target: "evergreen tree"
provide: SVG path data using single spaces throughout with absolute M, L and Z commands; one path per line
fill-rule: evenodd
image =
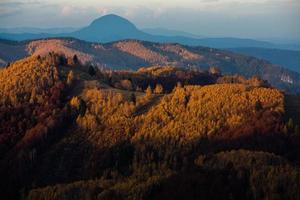
M 75 54 L 73 57 L 73 62 L 74 64 L 78 64 L 79 62 L 77 55 Z
M 8 62 L 5 67 L 8 68 L 10 66 L 10 62 Z
M 134 103 L 135 105 L 136 103 L 136 95 L 133 93 L 131 93 L 130 97 L 130 101 Z
M 95 69 L 91 64 L 88 69 L 88 73 L 92 76 L 94 76 L 96 74 L 96 70 Z
M 262 110 L 263 108 L 262 104 L 259 100 L 255 102 L 255 110 L 258 111 Z

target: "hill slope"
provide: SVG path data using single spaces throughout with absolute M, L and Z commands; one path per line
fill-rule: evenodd
M 248 77 L 257 75 L 268 81 L 273 85 L 283 90 L 294 92 L 300 92 L 300 75 L 294 72 L 269 63 L 269 62 L 251 57 L 241 55 L 227 51 L 203 47 L 192 47 L 175 44 L 164 44 L 138 41 L 136 40 L 127 40 L 104 44 L 86 42 L 74 39 L 56 39 L 39 40 L 23 42 L 13 42 L 0 40 L 0 58 L 5 62 L 10 62 L 28 55 L 45 55 L 52 51 L 62 53 L 68 57 L 72 57 L 76 54 L 83 63 L 89 62 L 101 68 L 120 69 L 137 69 L 144 66 L 161 65 L 171 65 L 186 68 L 198 68 L 205 70 L 212 66 L 218 66 L 224 74 L 239 74 Z
M 283 122 L 285 95 L 276 89 L 246 84 L 230 84 L 188 85 L 195 74 L 200 79 L 209 76 L 197 71 L 178 69 L 171 67 L 152 67 L 133 72 L 108 72 L 92 71 L 78 62 L 69 63 L 63 56 L 51 53 L 46 56 L 32 56 L 13 63 L 8 67 L 0 70 L 0 179 L 1 196 L 5 199 L 191 199 L 244 199 L 249 200 L 255 197 L 262 199 L 299 199 L 300 174 L 299 167 L 299 134 L 294 126 Z M 120 81 L 126 87 L 138 79 L 146 80 L 151 79 L 158 86 L 158 81 L 165 77 L 173 77 L 175 82 L 186 77 L 185 85 L 178 84 L 167 92 L 155 89 L 153 94 L 149 86 L 145 91 L 136 88 L 118 89 L 112 83 Z

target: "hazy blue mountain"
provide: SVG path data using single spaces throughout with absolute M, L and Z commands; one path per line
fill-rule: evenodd
M 51 34 L 68 33 L 76 31 L 80 29 L 80 28 L 69 27 L 53 28 L 45 28 L 27 27 L 18 27 L 14 28 L 0 28 L 0 33 L 9 33 L 18 34 L 22 33 L 33 34 L 39 34 L 44 33 Z
M 255 48 L 236 48 L 232 49 L 229 49 L 235 52 L 240 53 L 246 55 L 248 55 L 263 59 L 270 61 L 271 63 L 280 65 L 294 71 L 300 72 L 300 51 L 288 50 L 275 49 Z
M 186 45 L 195 46 L 205 46 L 215 48 L 228 48 L 251 47 L 276 48 L 276 45 L 268 42 L 254 40 L 250 39 L 230 38 L 204 38 L 200 39 L 182 36 L 165 36 L 149 34 L 144 32 L 140 30 L 132 23 L 126 19 L 116 15 L 111 14 L 99 18 L 93 21 L 90 25 L 79 30 L 71 33 L 61 33 L 57 34 L 41 33 L 43 34 L 20 33 L 18 34 L 0 33 L 0 38 L 5 39 L 14 40 L 21 41 L 19 40 L 37 39 L 53 37 L 71 37 L 92 42 L 99 42 L 103 43 L 126 39 L 135 39 L 153 42 L 168 43 L 178 43 Z
M 68 36 L 74 37 L 79 39 L 88 41 L 93 42 L 111 42 L 124 39 L 135 39 L 148 41 L 166 43 L 164 42 L 173 43 L 178 43 L 186 45 L 195 46 L 201 45 L 216 48 L 256 47 L 273 47 L 272 43 L 253 40 L 249 39 L 229 38 L 205 38 L 201 39 L 193 38 L 182 36 L 171 36 L 155 35 L 146 33 L 140 30 L 132 23 L 126 19 L 116 15 L 111 14 L 102 17 L 95 20 L 88 26 L 82 29 L 75 32 L 69 34 Z
M 282 44 L 276 45 L 277 50 L 278 49 L 282 49 L 293 50 L 300 51 L 300 44 L 296 43 L 294 44 Z
M 169 36 L 180 36 L 194 38 L 198 39 L 206 37 L 204 36 L 198 35 L 190 33 L 183 31 L 172 30 L 163 28 L 145 28 L 141 30 L 147 33 L 152 35 Z
M 39 39 L 55 37 L 63 36 L 64 35 L 54 34 L 42 33 L 38 34 L 30 33 L 13 33 L 15 34 L 7 33 L 0 33 L 0 38 L 6 40 L 12 40 L 17 41 L 30 40 Z
M 95 20 L 88 26 L 70 34 L 70 36 L 80 39 L 88 41 L 99 42 L 108 42 L 125 39 L 138 39 L 151 38 L 151 35 L 149 35 L 137 29 L 135 25 L 126 19 L 118 16 L 116 15 L 111 14 L 102 17 Z

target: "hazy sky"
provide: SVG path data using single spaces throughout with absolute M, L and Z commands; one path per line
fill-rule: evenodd
M 127 18 L 140 28 L 151 27 L 161 27 L 170 29 L 181 30 L 197 34 L 212 36 L 226 36 L 256 38 L 300 38 L 300 0 L 71 0 L 0 0 L 0 27 L 17 27 L 24 26 L 48 28 L 49 27 L 79 27 L 88 25 L 94 19 L 103 15 L 112 13 L 120 15 Z

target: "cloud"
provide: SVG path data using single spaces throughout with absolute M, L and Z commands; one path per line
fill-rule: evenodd
M 74 8 L 70 6 L 63 6 L 61 10 L 61 15 L 64 16 L 69 16 L 73 14 L 73 10 Z
M 104 16 L 102 15 L 106 15 L 110 13 L 109 10 L 109 9 L 102 7 L 100 8 L 96 8 L 97 13 L 99 13 L 99 15 Z
M 69 5 L 65 5 L 63 6 L 57 5 L 57 7 L 60 7 L 60 15 L 65 18 L 72 18 L 76 16 L 80 16 L 83 17 L 87 15 L 91 15 L 96 12 L 96 10 L 95 8 L 79 6 Z

